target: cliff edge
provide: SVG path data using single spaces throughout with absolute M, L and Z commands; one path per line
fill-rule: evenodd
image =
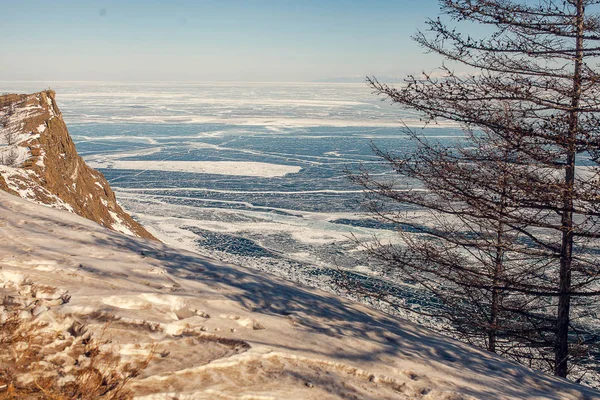
M 28 95 L 11 94 L 0 96 L 0 189 L 37 203 L 72 212 L 113 230 L 135 236 L 153 239 L 153 236 L 127 214 L 117 203 L 114 193 L 103 175 L 99 172 L 87 166 L 83 159 L 78 155 L 55 99 L 55 91 L 48 90 Z

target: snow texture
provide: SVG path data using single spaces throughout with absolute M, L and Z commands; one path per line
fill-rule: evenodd
M 273 177 L 284 176 L 291 173 L 296 173 L 301 170 L 301 166 L 283 165 L 259 162 L 219 161 L 140 161 L 112 160 L 108 162 L 91 161 L 87 163 L 93 168 L 97 169 L 101 168 L 134 170 L 149 171 L 147 170 L 178 172 L 183 172 L 205 174 L 213 174 L 237 176 L 268 177 Z
M 36 308 L 35 318 L 62 329 L 61 321 L 68 319 L 79 321 L 96 333 L 103 329 L 125 361 L 144 358 L 153 344 L 157 344 L 157 353 L 147 369 L 132 382 L 139 399 L 378 399 L 600 399 L 600 393 L 567 381 L 543 375 L 485 352 L 441 336 L 404 320 L 394 318 L 359 304 L 262 273 L 216 261 L 158 243 L 130 237 L 103 228 L 76 215 L 40 206 L 6 193 L 0 193 L 0 293 L 15 291 L 44 306 Z M 72 298 L 66 305 L 58 301 L 67 291 Z

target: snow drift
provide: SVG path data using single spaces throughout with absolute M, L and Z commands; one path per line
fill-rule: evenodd
M 567 381 L 543 375 L 490 354 L 441 336 L 408 322 L 326 293 L 276 278 L 267 274 L 210 260 L 196 254 L 173 249 L 161 243 L 119 234 L 71 213 L 43 207 L 0 191 L 0 294 L 12 293 L 37 306 L 28 318 L 38 319 L 59 330 L 76 322 L 111 339 L 114 351 L 119 351 L 124 362 L 141 360 L 156 346 L 156 356 L 131 386 L 140 399 L 411 399 L 600 399 L 600 393 Z M 44 292 L 31 290 L 32 285 L 45 288 Z M 58 301 L 68 292 L 70 302 Z

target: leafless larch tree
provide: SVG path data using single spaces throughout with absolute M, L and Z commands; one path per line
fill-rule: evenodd
M 407 109 L 415 110 L 428 122 L 455 121 L 464 133 L 450 145 L 428 139 L 421 130 L 405 128 L 417 149 L 409 154 L 399 154 L 389 149 L 374 149 L 395 173 L 393 179 L 383 178 L 366 168 L 350 177 L 365 188 L 370 200 L 369 211 L 379 219 L 397 224 L 400 240 L 398 244 L 378 243 L 364 248 L 385 266 L 385 272 L 413 283 L 416 289 L 428 292 L 441 306 L 423 311 L 448 321 L 459 338 L 554 374 L 575 379 L 598 360 L 597 312 L 600 295 L 600 174 L 600 75 L 596 67 L 600 54 L 600 18 L 593 12 L 597 1 L 580 0 L 527 2 L 506 0 L 442 0 L 443 18 L 428 21 L 428 31 L 416 33 L 415 40 L 429 51 L 441 55 L 447 60 L 440 73 L 408 77 L 403 85 L 394 88 L 368 77 L 368 82 L 375 92 Z M 403 211 L 390 212 L 389 204 L 403 205 Z M 459 64 L 463 73 L 453 73 Z

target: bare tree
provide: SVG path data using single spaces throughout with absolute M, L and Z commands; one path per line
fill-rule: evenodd
M 5 130 L 2 135 L 7 145 L 11 146 L 11 145 L 15 144 L 18 138 L 18 136 L 16 132 L 9 129 L 10 128 L 5 128 Z
M 456 331 L 465 339 L 483 340 L 485 347 L 564 377 L 569 373 L 569 359 L 576 361 L 590 358 L 590 346 L 599 340 L 589 322 L 590 313 L 596 312 L 600 288 L 600 264 L 596 257 L 600 235 L 600 180 L 598 165 L 600 158 L 600 76 L 594 68 L 600 54 L 600 18 L 589 11 L 597 2 L 588 0 L 543 1 L 533 4 L 507 0 L 441 0 L 442 11 L 462 29 L 458 29 L 441 19 L 427 21 L 430 33 L 417 33 L 414 39 L 426 49 L 468 69 L 469 74 L 456 74 L 449 66 L 441 66 L 442 76 L 409 76 L 403 86 L 395 89 L 369 77 L 368 82 L 378 94 L 421 114 L 427 121 L 448 120 L 458 123 L 466 134 L 452 146 L 427 140 L 419 131 L 407 129 L 417 148 L 411 155 L 375 150 L 402 179 L 384 180 L 366 170 L 351 177 L 373 196 L 370 211 L 379 218 L 406 228 L 400 234 L 402 245 L 367 246 L 367 250 L 392 271 L 413 282 L 443 304 Z M 481 38 L 469 30 L 468 22 L 486 26 L 489 36 Z M 389 202 L 411 206 L 410 211 L 390 212 Z
M 5 154 L 7 152 L 0 153 L 0 164 L 3 165 L 10 166 L 14 166 L 18 158 L 18 154 L 15 150 L 11 148 L 8 152 L 9 153 Z
M 16 142 L 17 137 L 16 133 L 9 129 L 9 121 L 11 116 L 14 115 L 15 110 L 14 109 L 14 105 L 12 103 L 4 107 L 4 108 L 0 114 L 0 129 L 4 129 L 4 132 L 2 132 L 2 136 L 9 146 Z

